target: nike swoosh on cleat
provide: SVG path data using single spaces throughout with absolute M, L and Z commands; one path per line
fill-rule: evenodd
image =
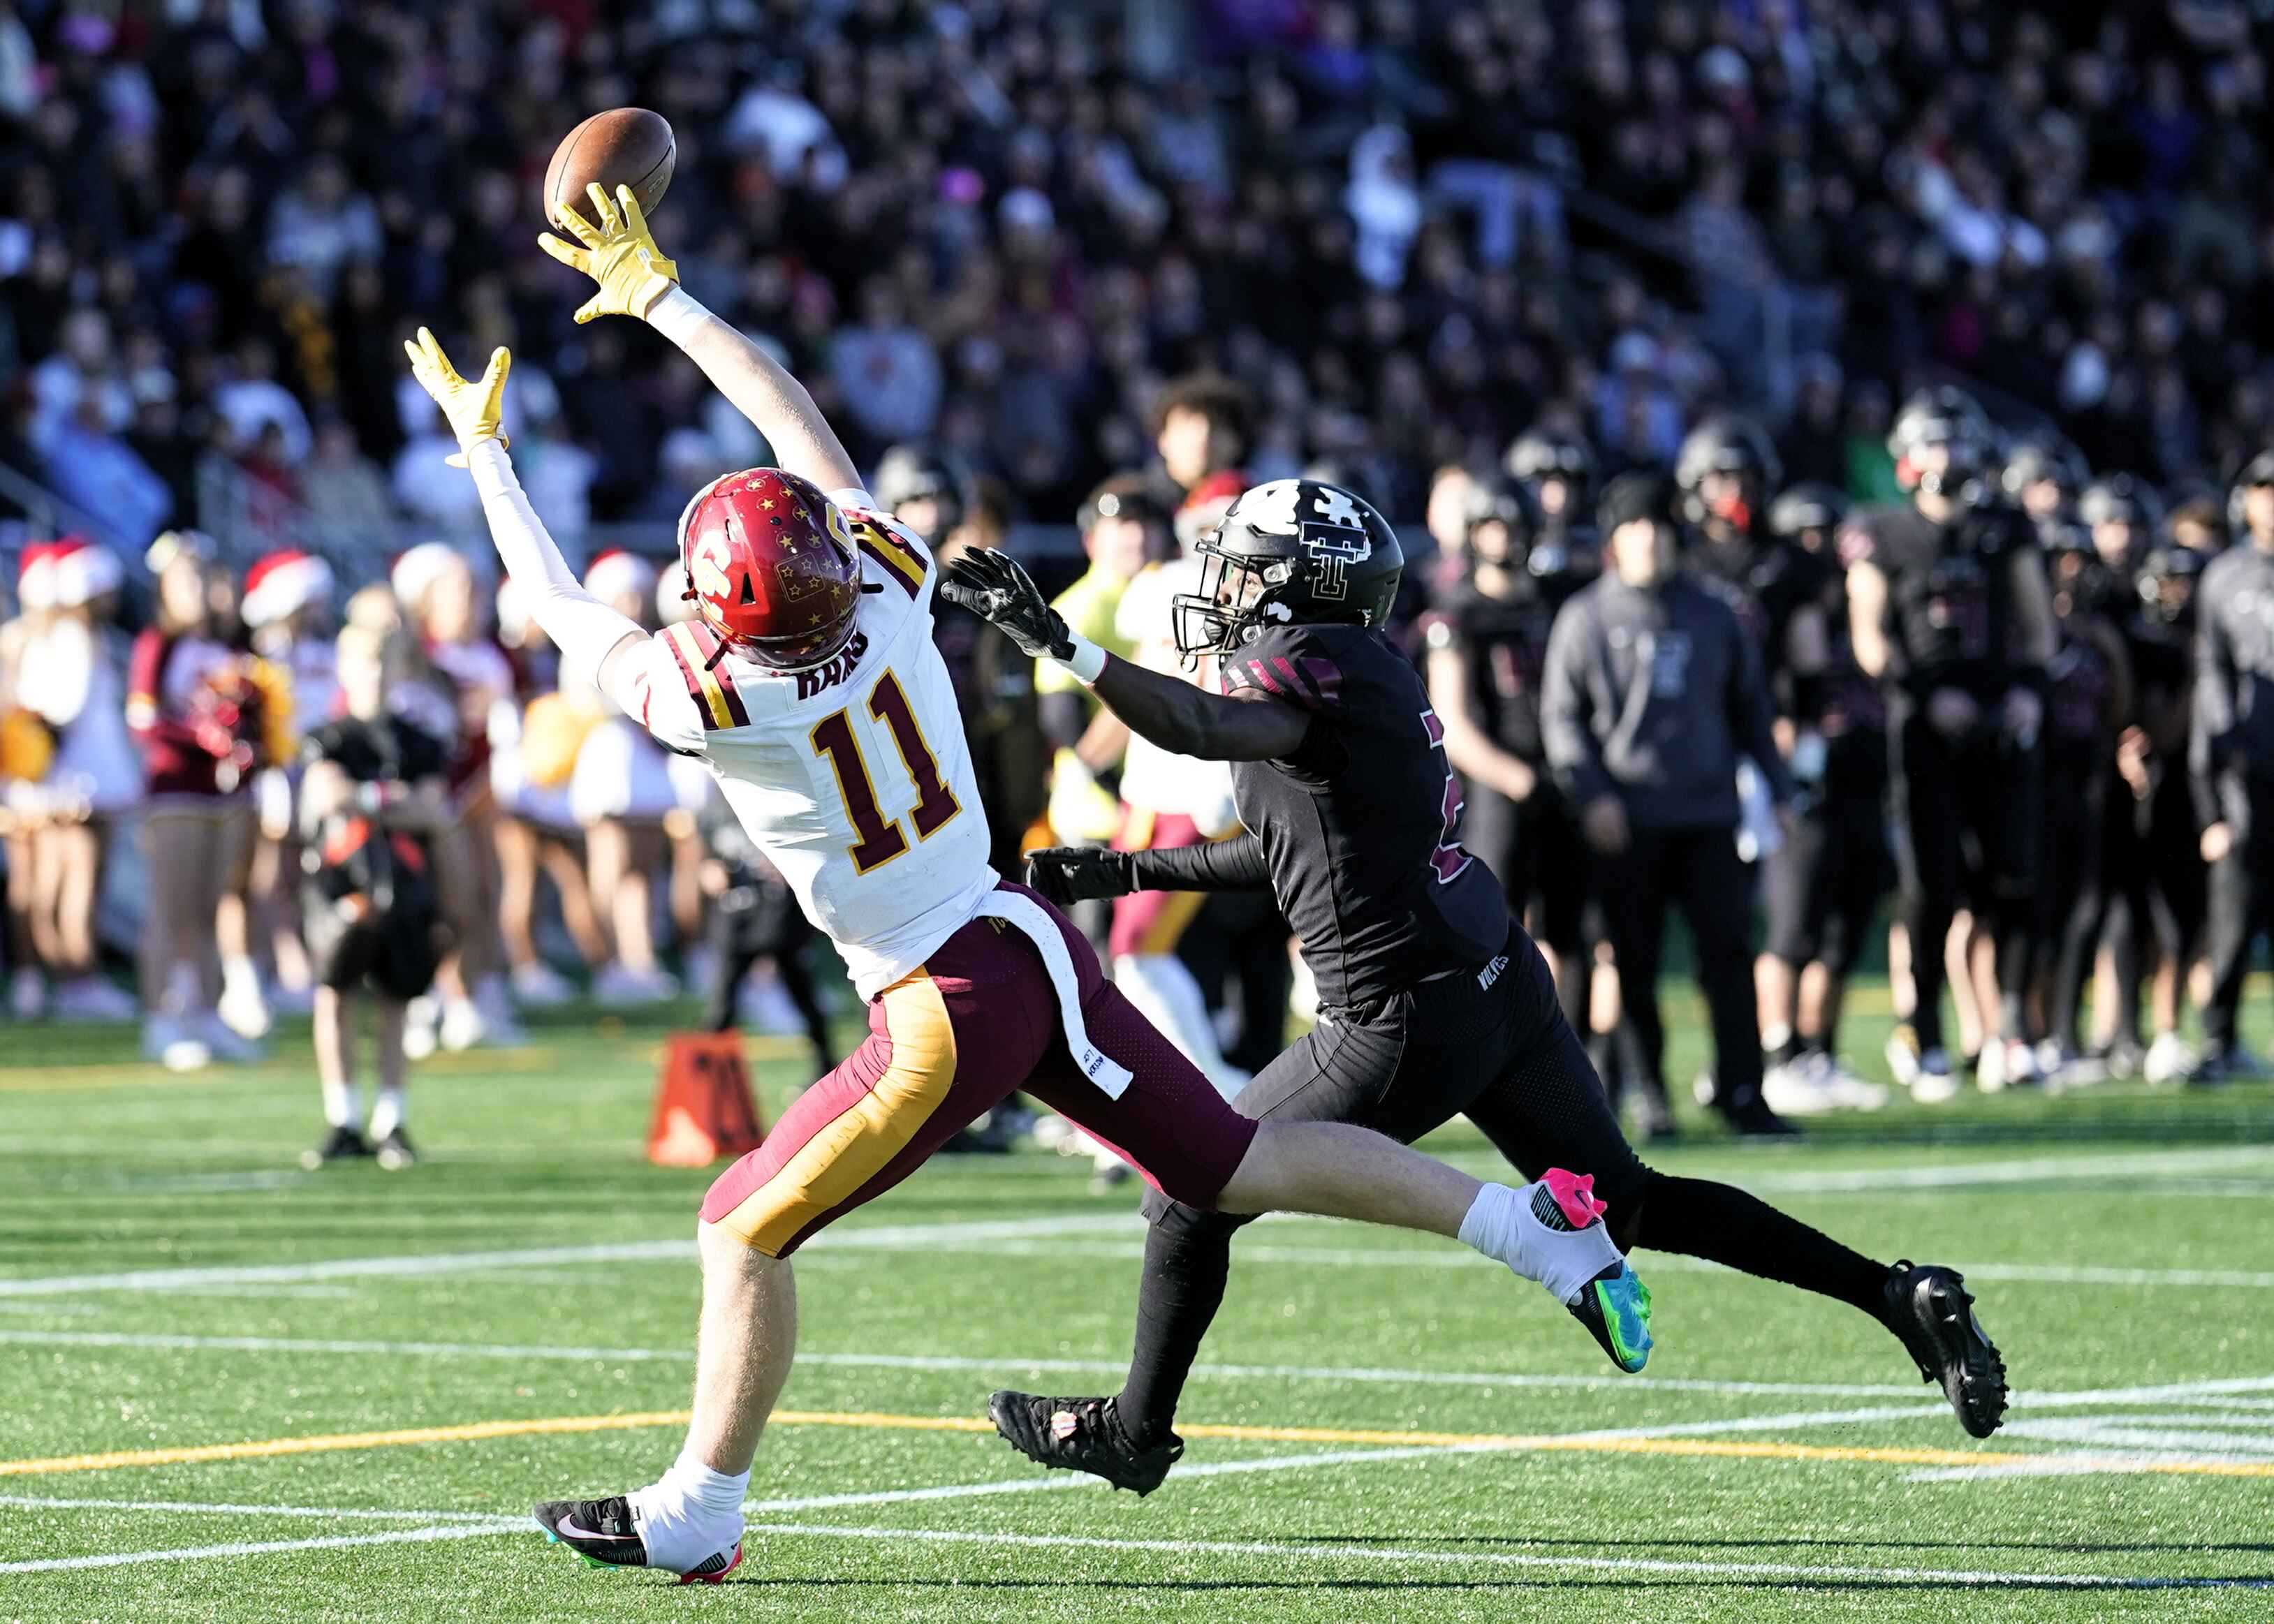
M 564 1518 L 558 1526 L 561 1534 L 567 1537 L 597 1540 L 621 1540 L 628 1536 L 607 1534 L 579 1527 L 571 1518 Z

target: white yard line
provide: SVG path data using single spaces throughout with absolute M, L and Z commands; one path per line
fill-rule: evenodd
M 370 1508 L 170 1500 L 124 1500 L 97 1498 L 66 1498 L 8 1494 L 0 1496 L 0 1506 L 55 1509 L 90 1509 L 216 1515 L 252 1515 L 356 1520 L 386 1520 L 486 1524 L 511 1520 L 500 1514 L 418 1509 L 394 1510 Z
M 136 1270 L 105 1274 L 0 1278 L 0 1297 L 67 1295 L 104 1290 L 160 1291 L 220 1285 L 294 1283 L 356 1278 L 417 1277 L 581 1263 L 695 1260 L 692 1232 L 677 1238 L 579 1246 L 387 1255 L 283 1264 Z M 910 1225 L 849 1226 L 831 1230 L 809 1243 L 814 1250 L 954 1250 L 1047 1235 L 1138 1230 L 1135 1216 L 1081 1214 L 1029 1219 Z
M 694 1260 L 690 1240 L 652 1240 L 583 1246 L 385 1255 L 295 1263 L 0 1278 L 0 1300 L 73 1296 L 99 1291 L 177 1292 L 364 1279 L 532 1272 L 579 1264 Z M 998 1257 L 1139 1257 L 1142 1249 L 1142 1223 L 1133 1214 L 1079 1214 L 1035 1219 L 840 1228 L 816 1237 L 809 1252 L 941 1254 L 974 1252 Z M 1975 1262 L 1956 1266 L 1975 1280 L 2018 1283 L 2218 1289 L 2274 1289 L 2274 1272 Z M 1313 1247 L 1259 1239 L 1242 1244 L 1236 1255 L 1248 1261 L 1343 1267 L 1457 1268 L 1499 1267 L 1467 1249 L 1453 1246 Z M 1643 1254 L 1644 1272 L 1729 1272 L 1703 1259 L 1653 1252 Z
M 1478 1387 L 1553 1391 L 1659 1391 L 1750 1397 L 1914 1398 L 1921 1393 L 1920 1385 L 1757 1381 L 1502 1372 L 1460 1372 L 1358 1366 L 1201 1364 L 1191 1372 L 1194 1380 L 1309 1380 L 1368 1385 Z M 690 1361 L 693 1350 L 531 1344 L 509 1344 L 0 1328 L 0 1344 L 174 1350 L 490 1358 L 520 1361 L 628 1363 Z M 2274 1402 L 2233 1395 L 2274 1392 L 2274 1375 L 2127 1387 L 2014 1392 L 2014 1409 L 2098 1407 L 2161 1403 L 2221 1409 L 2274 1407 Z M 1126 1369 L 1126 1359 L 901 1355 L 799 1350 L 797 1366 L 1013 1375 L 1021 1372 L 1117 1376 Z M 1917 1413 L 1940 1414 L 1943 1406 L 1930 1402 Z
M 480 1525 L 467 1523 L 433 1526 L 372 1534 L 215 1545 L 206 1546 L 108 1553 L 67 1558 L 0 1562 L 0 1575 L 53 1572 L 168 1562 L 206 1560 L 243 1556 L 381 1545 L 418 1543 L 493 1536 L 529 1526 L 500 1519 Z
M 759 1524 L 747 1533 L 878 1541 L 911 1541 L 1046 1549 L 1079 1549 L 1187 1556 L 1197 1554 L 1437 1566 L 1572 1570 L 1630 1575 L 1834 1581 L 1896 1585 L 1939 1585 L 2093 1590 L 2274 1589 L 2274 1578 L 2168 1578 L 1812 1564 L 1690 1560 L 1486 1552 L 1460 1552 L 1370 1545 L 1321 1545 L 1292 1543 L 1134 1539 L 813 1524 Z

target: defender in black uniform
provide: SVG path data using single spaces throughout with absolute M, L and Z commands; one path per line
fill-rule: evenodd
M 1460 786 L 1443 758 L 1442 728 L 1412 669 L 1375 629 L 1393 598 L 1404 563 L 1395 531 L 1349 492 L 1305 480 L 1277 480 L 1244 492 L 1201 547 L 1202 591 L 1177 600 L 1178 646 L 1217 661 L 1222 696 L 1111 658 L 1071 633 L 1013 560 L 993 553 L 952 564 L 940 590 L 988 617 L 1035 654 L 1067 664 L 1134 730 L 1178 753 L 1232 762 L 1239 810 L 1250 832 L 1218 845 L 1141 854 L 1065 849 L 1035 853 L 1029 878 L 1054 898 L 1115 893 L 1136 887 L 1272 886 L 1315 972 L 1322 1005 L 1320 1025 L 1255 1079 L 1235 1103 L 1251 1117 L 1348 1120 L 1407 1139 L 1465 1113 L 1519 1167 L 1561 1165 L 1593 1176 L 1615 1239 L 1701 1256 L 1849 1302 L 1892 1329 L 1977 1436 L 1995 1430 L 2004 1410 L 2004 1371 L 1953 1270 L 1873 1262 L 1732 1187 L 1652 1172 L 1623 1141 L 1530 936 L 1509 919 L 1498 882 L 1459 844 Z M 1133 1370 L 1119 1396 L 1058 1399 L 998 1392 L 990 1404 L 999 1431 L 1028 1457 L 1148 1492 L 1182 1452 L 1171 1425 L 1183 1381 L 1222 1297 L 1238 1222 L 1153 1198 Z M 1596 1304 L 1609 1327 L 1590 1326 L 1623 1365 L 1622 1304 L 1614 1291 Z
M 1590 973 L 1584 944 L 1587 858 L 1574 815 L 1548 773 L 1540 721 L 1540 697 L 1548 638 L 1558 609 L 1585 583 L 1561 546 L 1536 547 L 1541 521 L 1529 487 L 1506 478 L 1474 485 L 1467 510 L 1465 553 L 1471 568 L 1462 585 L 1423 624 L 1428 696 L 1444 728 L 1446 755 L 1465 784 L 1462 844 L 1483 858 L 1500 878 L 1509 904 L 1547 953 L 1566 1021 L 1584 1032 Z
M 2045 675 L 2055 642 L 2049 594 L 2033 523 L 1996 497 L 1987 474 L 1993 439 L 1987 417 L 1964 392 L 1944 386 L 1908 401 L 1890 433 L 1889 448 L 1914 500 L 1864 514 L 1844 530 L 1852 644 L 1863 671 L 1880 681 L 1888 712 L 1894 810 L 1899 828 L 1900 914 L 1909 936 L 1916 1002 L 1911 1022 L 1891 1037 L 1887 1058 L 1897 1077 L 1924 1101 L 1946 1100 L 1956 1091 L 1941 1027 L 1944 949 L 1954 914 L 1966 891 L 1997 930 L 1999 988 L 2012 1031 L 2026 984 L 2035 882 L 2040 735 Z

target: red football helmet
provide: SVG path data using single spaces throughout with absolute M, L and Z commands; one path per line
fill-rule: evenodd
M 742 655 L 775 669 L 799 671 L 835 655 L 850 635 L 862 588 L 859 556 L 842 511 L 810 482 L 777 469 L 761 468 L 723 476 L 698 492 L 681 515 L 678 541 L 690 598 L 702 620 Z

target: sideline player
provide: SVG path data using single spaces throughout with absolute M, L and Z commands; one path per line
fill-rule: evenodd
M 1024 1088 L 1118 1149 L 1159 1189 L 1202 1208 L 1307 1210 L 1457 1235 L 1546 1286 L 1585 1322 L 1600 1292 L 1639 1292 L 1584 1181 L 1553 1174 L 1525 1191 L 1484 1184 L 1372 1134 L 1317 1124 L 1251 1124 L 1103 981 L 1093 952 L 1061 914 L 988 866 L 989 838 L 948 674 L 930 637 L 935 569 L 922 543 L 874 508 L 842 447 L 801 385 L 681 289 L 626 187 L 614 202 L 591 186 L 597 227 L 569 214 L 578 247 L 546 235 L 546 249 L 600 284 L 576 316 L 641 316 L 687 352 L 787 464 L 725 476 L 697 492 L 680 519 L 680 549 L 697 615 L 655 635 L 591 598 L 572 575 L 520 489 L 500 428 L 508 355 L 498 349 L 476 382 L 458 376 L 427 329 L 408 345 L 414 375 L 451 422 L 508 575 L 530 593 L 530 613 L 576 667 L 671 749 L 704 760 L 756 843 L 836 944 L 870 1007 L 870 1040 L 799 1098 L 765 1141 L 712 1185 L 697 1232 L 704 1285 L 691 1427 L 681 1457 L 659 1481 L 625 1495 L 540 1503 L 535 1514 L 548 1535 L 603 1565 L 657 1567 L 714 1583 L 739 1561 L 748 1471 L 793 1359 L 796 1312 L 789 1257 L 813 1232 L 902 1181 L 964 1125 Z
M 1412 667 L 1378 630 L 1404 573 L 1399 539 L 1377 512 L 1346 489 L 1284 478 L 1245 492 L 1202 546 L 1202 590 L 1176 604 L 1179 649 L 1216 658 L 1224 692 L 1214 695 L 1112 657 L 1069 630 L 1015 562 L 999 554 L 956 560 L 941 590 L 990 618 L 1037 656 L 1058 660 L 1133 729 L 1170 750 L 1231 762 L 1238 808 L 1249 833 L 1222 844 L 1140 854 L 1059 848 L 1034 853 L 1029 876 L 1053 897 L 1110 895 L 1141 885 L 1218 889 L 1269 885 L 1296 931 L 1320 986 L 1321 1022 L 1258 1076 L 1235 1103 L 1254 1119 L 1355 1121 L 1409 1141 L 1464 1114 L 1518 1168 L 1571 1165 L 1615 1192 L 1609 1222 L 1625 1244 L 1690 1254 L 1848 1302 L 1893 1331 L 1976 1437 L 1995 1431 L 2006 1405 L 2004 1371 L 1955 1270 L 1872 1261 L 1735 1187 L 1652 1171 L 1630 1148 L 1558 1002 L 1544 957 L 1507 909 L 1500 883 L 1457 843 L 1460 786 L 1445 759 L 1442 728 Z M 1158 1484 L 1182 1451 L 1171 1425 L 1179 1392 L 1224 1293 L 1238 1216 L 1197 1211 L 1157 1190 L 1145 1200 L 1150 1222 L 1131 1375 L 1118 1396 L 1059 1399 L 998 1392 L 990 1410 L 1005 1440 L 1042 1465 L 1087 1470 L 1143 1492 Z

